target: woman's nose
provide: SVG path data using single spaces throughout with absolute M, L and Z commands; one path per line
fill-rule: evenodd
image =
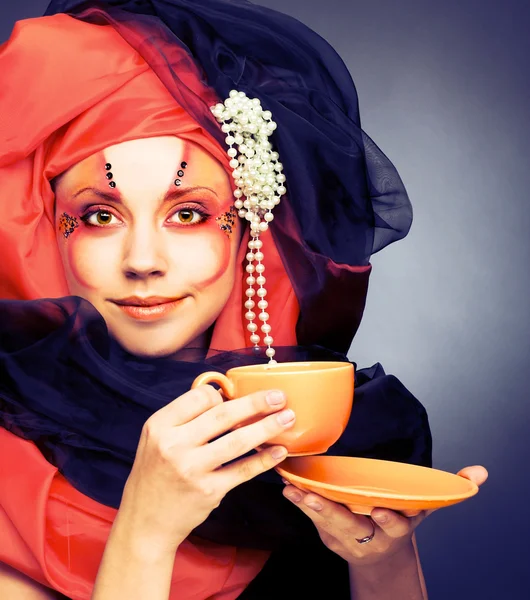
M 145 228 L 131 231 L 124 248 L 123 269 L 125 276 L 131 279 L 144 279 L 150 277 L 161 277 L 167 273 L 168 266 L 167 259 L 164 252 L 162 236 L 161 232 L 148 230 Z

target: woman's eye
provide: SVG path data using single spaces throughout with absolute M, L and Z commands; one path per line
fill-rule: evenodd
M 205 216 L 196 210 L 184 208 L 177 211 L 170 217 L 169 221 L 180 223 L 180 224 L 191 225 L 201 222 L 205 219 Z
M 120 222 L 113 214 L 108 211 L 104 210 L 100 210 L 87 214 L 83 219 L 87 224 L 95 226 L 103 226 L 112 224 L 116 224 Z

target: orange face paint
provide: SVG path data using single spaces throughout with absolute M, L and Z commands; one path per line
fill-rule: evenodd
M 90 301 L 103 316 L 110 331 L 126 349 L 136 354 L 169 355 L 186 346 L 198 344 L 227 302 L 234 283 L 238 236 L 230 236 L 239 226 L 232 208 L 233 197 L 229 178 L 223 166 L 198 146 L 175 137 L 162 137 L 135 140 L 112 146 L 74 166 L 59 179 L 56 188 L 57 213 L 66 212 L 79 222 L 75 237 L 65 244 L 65 237 L 57 236 L 70 293 Z M 108 172 L 117 183 L 115 188 L 109 187 Z M 230 226 L 230 231 L 221 228 L 220 221 Z

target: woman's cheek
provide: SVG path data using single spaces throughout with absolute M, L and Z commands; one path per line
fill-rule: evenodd
M 106 288 L 106 283 L 116 279 L 117 274 L 113 267 L 116 250 L 116 243 L 109 238 L 100 237 L 96 240 L 86 231 L 79 229 L 65 242 L 63 252 L 66 257 L 68 281 L 71 287 L 93 291 L 100 291 Z
M 194 287 L 198 290 L 202 290 L 216 284 L 226 273 L 232 263 L 232 247 L 236 236 L 235 232 L 230 238 L 215 224 L 208 224 L 201 233 L 191 232 L 186 235 L 186 251 L 184 255 L 189 262 L 187 271 L 193 279 Z M 179 252 L 180 261 L 183 255 Z

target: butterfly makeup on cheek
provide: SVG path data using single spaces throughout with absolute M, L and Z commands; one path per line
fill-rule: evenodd
M 237 214 L 237 209 L 233 204 L 230 208 L 230 210 L 224 213 L 215 219 L 218 224 L 220 228 L 227 236 L 230 240 L 235 225 L 235 221 Z
M 59 218 L 59 230 L 63 235 L 67 239 L 79 225 L 77 218 L 69 215 L 64 211 Z

